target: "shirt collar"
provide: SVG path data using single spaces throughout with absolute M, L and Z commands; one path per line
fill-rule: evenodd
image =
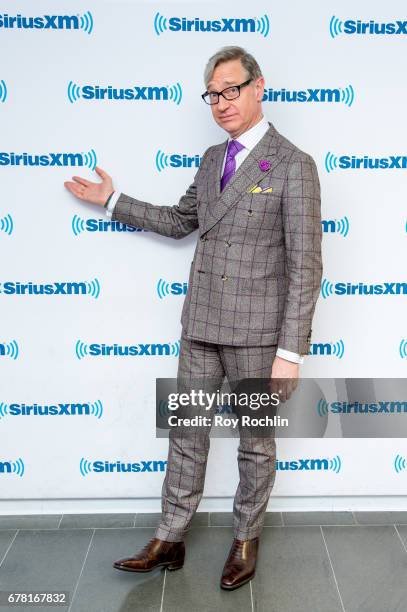
M 245 132 L 240 135 L 236 140 L 242 144 L 245 148 L 251 151 L 264 135 L 266 133 L 270 126 L 264 115 L 260 121 Z M 234 138 L 230 137 L 228 139 L 228 143 Z

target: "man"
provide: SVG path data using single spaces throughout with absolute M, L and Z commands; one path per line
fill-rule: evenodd
M 206 149 L 194 180 L 176 206 L 157 206 L 114 191 L 111 177 L 100 168 L 95 169 L 103 180 L 99 185 L 77 176 L 64 185 L 78 198 L 106 206 L 108 217 L 130 225 L 145 228 L 179 240 L 198 228 L 199 235 L 189 275 L 188 289 L 181 316 L 182 328 L 178 377 L 187 380 L 202 376 L 216 380 L 261 377 L 290 380 L 294 389 L 299 375 L 299 365 L 309 350 L 312 320 L 322 277 L 320 191 L 317 170 L 313 159 L 286 139 L 264 118 L 262 110 L 264 79 L 256 60 L 241 47 L 227 46 L 211 57 L 205 69 L 204 78 L 207 91 L 201 96 L 210 106 L 214 120 L 229 134 L 229 140 Z M 114 567 L 127 571 L 145 572 L 159 566 L 175 569 L 183 567 L 185 552 L 184 538 L 202 496 L 209 445 L 209 436 L 178 437 L 170 432 L 167 470 L 162 489 L 162 516 L 153 539 L 137 555 L 114 562 Z M 275 437 L 241 437 L 238 450 L 239 482 L 234 501 L 234 538 L 221 578 L 221 588 L 232 590 L 244 584 L 254 576 L 260 534 L 267 505 L 275 478 Z

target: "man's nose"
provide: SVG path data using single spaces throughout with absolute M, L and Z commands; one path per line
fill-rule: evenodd
M 219 111 L 223 111 L 227 109 L 229 106 L 229 101 L 224 98 L 223 96 L 219 96 L 218 109 Z

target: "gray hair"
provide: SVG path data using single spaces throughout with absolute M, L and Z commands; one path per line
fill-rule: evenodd
M 244 49 L 238 46 L 227 46 L 223 47 L 209 59 L 204 71 L 204 78 L 205 88 L 207 86 L 217 65 L 228 60 L 240 59 L 243 67 L 247 74 L 247 78 L 255 79 L 263 76 L 260 68 L 254 57 Z

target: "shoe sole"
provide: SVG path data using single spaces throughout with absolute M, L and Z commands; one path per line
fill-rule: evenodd
M 220 586 L 222 589 L 227 590 L 234 590 L 240 587 L 249 582 L 254 578 L 254 574 L 252 575 L 241 582 L 238 583 L 238 584 L 227 586 L 229 585 L 223 585 L 221 582 Z
M 164 567 L 170 571 L 180 569 L 183 567 L 183 563 L 181 564 L 174 564 L 170 562 L 165 562 L 158 564 L 153 567 L 149 569 L 137 569 L 125 567 L 114 563 L 113 567 L 122 571 L 125 571 L 139 573 L 145 573 L 150 572 L 159 567 Z

